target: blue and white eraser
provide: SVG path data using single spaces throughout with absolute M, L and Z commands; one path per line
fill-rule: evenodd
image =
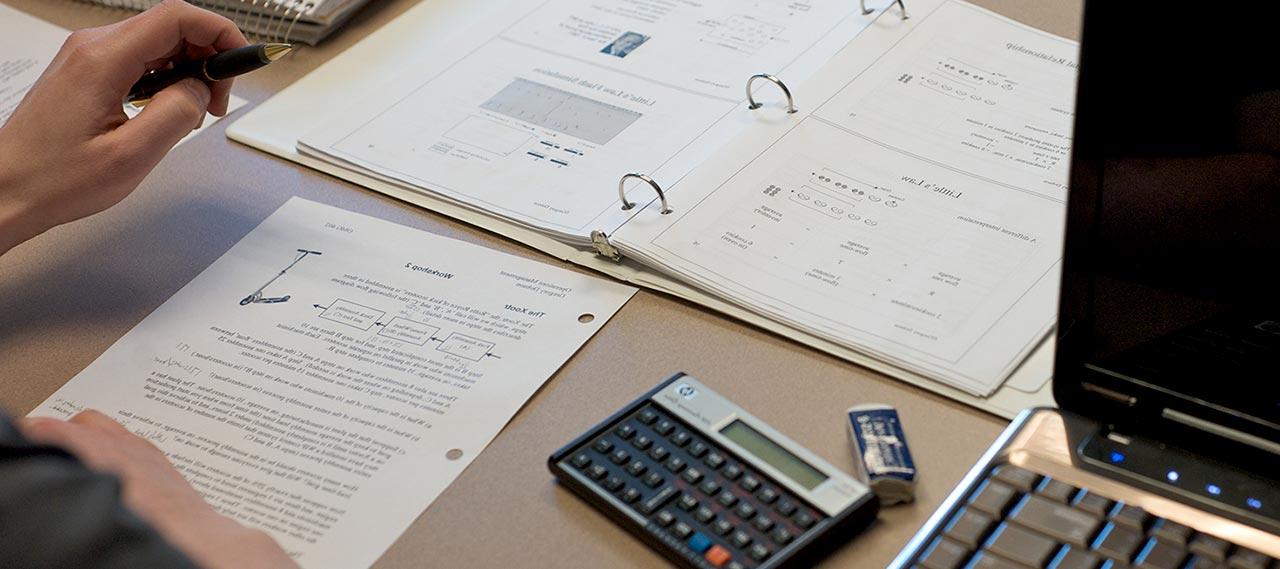
M 889 505 L 913 501 L 917 470 L 909 450 L 897 411 L 891 406 L 880 404 L 869 404 L 852 407 L 847 412 L 849 431 L 862 476 L 884 505 Z

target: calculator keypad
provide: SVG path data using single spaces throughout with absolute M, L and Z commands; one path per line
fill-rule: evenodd
M 585 475 L 601 492 L 610 494 L 650 521 L 648 529 L 701 567 L 750 569 L 759 566 L 827 517 L 760 472 L 737 460 L 731 453 L 699 435 L 680 420 L 652 403 L 646 403 L 611 429 L 605 430 L 565 459 L 565 465 Z

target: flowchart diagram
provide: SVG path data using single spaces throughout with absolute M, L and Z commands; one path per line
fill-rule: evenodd
M 336 299 L 328 305 L 313 304 L 314 308 L 321 309 L 319 318 L 342 324 L 367 332 L 373 331 L 375 335 L 415 346 L 423 347 L 435 342 L 434 350 L 472 361 L 479 362 L 486 358 L 502 358 L 493 352 L 495 343 L 454 331 L 443 335 L 441 327 L 397 315 L 387 319 L 387 312 L 344 299 Z

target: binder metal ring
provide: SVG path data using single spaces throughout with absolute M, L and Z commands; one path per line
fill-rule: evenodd
M 795 114 L 798 110 L 794 103 L 794 99 L 788 87 L 780 79 L 773 75 L 765 73 L 759 73 L 750 77 L 746 85 L 746 94 L 749 105 L 748 109 L 755 110 L 764 105 L 754 100 L 752 89 L 754 82 L 758 79 L 764 79 L 778 86 L 783 92 L 787 101 L 787 114 Z
M 906 10 L 904 0 L 894 0 L 890 3 L 894 3 L 898 4 L 901 10 L 901 18 L 904 20 L 909 18 L 908 14 Z M 865 16 L 871 14 L 874 10 L 867 8 L 866 0 L 860 0 L 862 12 Z
M 633 178 L 641 180 L 645 182 L 651 186 L 657 194 L 661 203 L 661 208 L 660 213 L 665 215 L 673 211 L 670 207 L 663 191 L 659 185 L 650 176 L 639 173 L 628 173 L 621 178 L 618 185 L 618 191 L 619 197 L 622 203 L 622 210 L 629 210 L 635 207 L 636 204 L 627 200 L 625 193 L 625 185 L 628 180 Z

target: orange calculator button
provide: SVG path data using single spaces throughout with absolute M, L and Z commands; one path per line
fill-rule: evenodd
M 722 546 L 716 545 L 709 549 L 704 556 L 706 560 L 714 566 L 718 567 L 722 566 L 731 559 L 731 555 L 729 551 Z

